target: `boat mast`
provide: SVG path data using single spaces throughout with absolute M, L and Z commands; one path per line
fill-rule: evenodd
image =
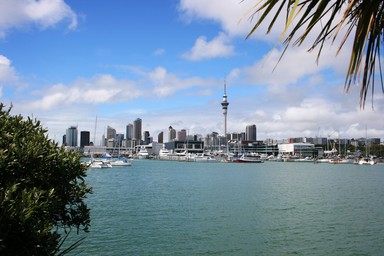
M 94 135 L 93 142 L 95 146 L 96 144 L 96 135 L 97 121 L 97 116 L 96 114 L 95 125 L 94 131 Z

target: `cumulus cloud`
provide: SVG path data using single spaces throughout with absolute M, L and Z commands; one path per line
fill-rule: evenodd
M 38 92 L 40 98 L 31 102 L 31 109 L 41 109 L 45 110 L 65 105 L 80 104 L 98 104 L 132 99 L 137 97 L 142 94 L 137 90 L 132 82 L 124 80 L 118 80 L 112 76 L 107 74 L 96 76 L 90 79 L 79 79 L 69 85 L 59 84 L 54 85 L 45 90 Z
M 241 35 L 242 36 L 246 34 L 250 31 L 251 27 L 251 23 L 247 21 L 249 16 L 247 15 L 255 3 L 252 1 L 244 1 L 222 0 L 212 0 L 208 1 L 202 0 L 181 0 L 179 4 L 179 9 L 181 13 L 185 20 L 189 22 L 194 19 L 203 19 L 212 20 L 218 22 L 226 33 L 231 36 Z M 241 21 L 243 17 L 245 21 Z
M 227 37 L 222 33 L 211 41 L 207 41 L 206 37 L 201 36 L 196 40 L 194 45 L 191 50 L 183 54 L 183 58 L 193 61 L 197 61 L 206 59 L 210 59 L 220 57 L 225 57 L 230 56 L 234 54 L 234 46 L 230 45 Z
M 2 55 L 0 55 L 0 84 L 3 83 L 4 83 L 17 80 L 16 72 L 14 68 L 11 64 L 11 60 L 10 60 L 6 57 Z
M 169 73 L 164 67 L 158 67 L 147 72 L 142 72 L 140 77 L 135 80 L 131 80 L 119 79 L 109 74 L 103 74 L 95 76 L 89 79 L 82 78 L 76 80 L 70 84 L 60 84 L 52 85 L 40 91 L 34 92 L 34 99 L 28 104 L 31 109 L 39 109 L 46 110 L 65 105 L 98 105 L 104 103 L 110 103 L 125 102 L 142 97 L 143 98 L 156 98 L 167 97 L 176 94 L 193 87 L 197 88 L 196 94 L 209 94 L 207 91 L 209 87 L 217 83 L 211 79 L 204 79 L 197 77 L 182 78 L 173 73 Z
M 206 89 L 211 85 L 216 83 L 210 79 L 204 79 L 197 77 L 182 78 L 177 76 L 176 74 L 170 73 L 163 67 L 158 67 L 153 70 L 149 72 L 147 77 L 151 85 L 155 96 L 166 97 L 177 93 L 183 90 L 193 87 L 202 87 L 204 91 L 203 93 L 207 94 Z
M 64 0 L 38 0 L 40 1 L 32 0 L 2 0 L 0 3 L 0 37 L 5 37 L 7 31 L 13 28 L 19 28 L 30 24 L 37 25 L 39 28 L 44 29 L 54 26 L 64 20 L 69 20 L 68 29 L 74 29 L 77 25 L 77 14 L 66 4 Z

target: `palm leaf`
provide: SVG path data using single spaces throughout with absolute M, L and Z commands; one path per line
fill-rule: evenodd
M 290 44 L 300 46 L 317 25 L 321 24 L 321 29 L 311 47 L 307 50 L 311 51 L 318 47 L 318 54 L 317 59 L 319 59 L 325 42 L 332 37 L 333 43 L 341 32 L 343 28 L 347 28 L 336 53 L 339 53 L 348 38 L 354 34 L 348 70 L 346 75 L 345 88 L 347 92 L 352 84 L 361 83 L 360 94 L 360 104 L 363 109 L 370 89 L 371 91 L 373 100 L 376 73 L 378 69 L 383 94 L 384 92 L 384 87 L 382 70 L 380 61 L 381 53 L 380 49 L 382 44 L 381 38 L 384 30 L 384 1 L 360 0 L 337 0 L 333 1 L 325 0 L 282 0 L 278 9 L 273 13 L 272 11 L 279 1 L 275 0 L 259 0 L 252 17 L 261 13 L 260 17 L 249 33 L 246 38 L 249 38 L 254 32 L 265 20 L 268 15 L 274 15 L 268 27 L 267 33 L 269 33 L 275 24 L 276 20 L 282 13 L 282 7 L 286 5 L 287 13 L 285 24 L 279 42 L 285 37 L 283 44 L 286 46 L 282 54 L 283 56 Z M 337 17 L 340 12 L 342 12 L 341 18 Z

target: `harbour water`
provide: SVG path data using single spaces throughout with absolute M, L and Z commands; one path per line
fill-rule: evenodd
M 147 160 L 135 160 L 131 166 L 119 168 L 89 170 L 87 180 L 94 192 L 88 197 L 87 202 L 91 210 L 91 229 L 82 245 L 74 251 L 71 255 L 384 255 L 384 165 L 378 164 L 373 166 L 267 162 L 259 164 L 213 163 L 196 163 Z

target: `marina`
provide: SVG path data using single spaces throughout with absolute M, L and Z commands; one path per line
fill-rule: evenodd
M 260 164 L 214 163 L 203 163 L 134 159 L 131 167 L 89 170 L 86 180 L 93 188 L 93 192 L 86 201 L 91 209 L 91 228 L 84 241 L 71 255 L 294 255 L 380 255 L 384 250 L 383 236 L 384 211 L 383 164 L 369 165 L 357 165 L 267 162 Z

